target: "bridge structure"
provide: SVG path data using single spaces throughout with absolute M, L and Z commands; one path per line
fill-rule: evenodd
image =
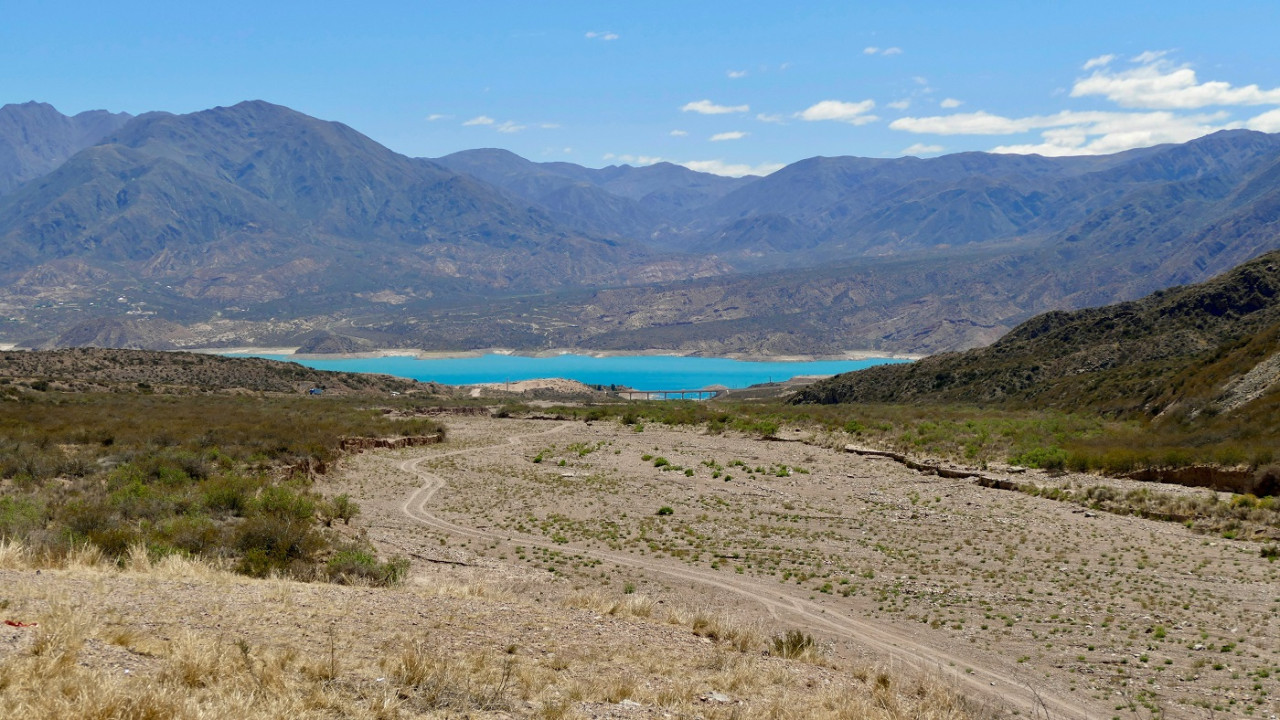
M 723 388 L 716 389 L 687 389 L 665 390 L 617 390 L 617 394 L 628 399 L 670 399 L 674 398 L 685 399 L 706 399 L 718 397 L 727 391 Z

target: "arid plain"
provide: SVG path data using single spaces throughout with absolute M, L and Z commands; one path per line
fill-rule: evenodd
M 386 549 L 414 557 L 420 574 L 465 567 L 497 581 L 538 588 L 536 596 L 620 599 L 637 594 L 671 606 L 715 609 L 773 634 L 795 628 L 814 635 L 835 667 L 874 664 L 937 677 L 995 709 L 1057 717 L 1271 717 L 1277 714 L 1275 673 L 1280 669 L 1280 575 L 1257 543 L 1195 533 L 1182 525 L 1094 511 L 1072 504 L 921 473 L 884 458 L 862 457 L 842 451 L 847 438 L 785 428 L 772 440 L 655 425 L 451 417 L 449 444 L 354 457 L 328 483 L 363 503 L 369 538 Z M 1034 472 L 1008 476 L 1046 486 L 1081 487 L 1109 484 L 1124 492 L 1142 485 L 1091 476 Z M 1202 494 L 1209 491 L 1160 486 L 1162 492 Z
M 421 717 L 986 718 L 990 717 L 1123 718 L 1275 717 L 1280 653 L 1280 578 L 1266 543 L 1198 533 L 1180 523 L 1141 519 L 913 470 L 891 459 L 845 452 L 849 435 L 782 426 L 773 439 L 655 423 L 490 417 L 449 414 L 447 443 L 347 455 L 314 485 L 327 495 L 349 493 L 363 509 L 351 524 L 336 526 L 412 563 L 402 586 L 383 588 L 247 578 L 176 556 L 158 560 L 139 550 L 120 566 L 91 550 L 50 565 L 10 543 L 0 547 L 0 604 L 6 619 L 39 625 L 0 627 L 0 711 L 48 717 L 70 708 L 107 717 Z M 1194 497 L 1209 491 L 1002 467 L 983 470 L 985 476 L 1048 487 L 1150 491 Z

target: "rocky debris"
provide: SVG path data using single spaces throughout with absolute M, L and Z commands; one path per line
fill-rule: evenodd
M 438 416 L 442 415 L 463 416 L 478 416 L 489 415 L 490 411 L 486 407 L 472 406 L 434 406 L 432 407 L 420 407 L 414 408 L 413 413 L 420 415 Z
M 1228 468 L 1205 465 L 1195 465 L 1177 468 L 1149 468 L 1129 473 L 1124 477 L 1144 482 L 1155 482 L 1175 484 L 1191 487 L 1201 487 L 1214 490 L 1242 494 L 1250 493 L 1260 497 L 1275 494 L 1280 491 L 1277 480 L 1273 475 L 1244 468 Z
M 949 479 L 986 478 L 983 474 L 971 471 L 950 469 L 935 465 L 917 462 L 900 453 L 862 448 L 852 445 L 846 445 L 845 451 L 862 456 L 883 457 L 891 459 L 911 469 Z
M 339 447 L 344 452 L 360 452 L 370 449 L 398 449 L 435 444 L 442 442 L 442 437 L 438 434 L 421 436 L 409 436 L 397 438 L 382 438 L 362 437 L 344 438 L 340 440 Z

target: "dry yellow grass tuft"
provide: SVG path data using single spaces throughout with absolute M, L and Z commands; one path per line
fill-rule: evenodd
M 169 557 L 156 561 L 137 549 L 120 565 L 86 552 L 55 558 L 33 554 L 18 543 L 0 542 L 0 594 L 7 612 L 39 624 L 13 630 L 0 645 L 0 717 L 161 718 L 328 718 L 503 717 L 584 718 L 625 712 L 628 717 L 699 716 L 711 720 L 770 718 L 972 718 L 981 716 L 942 684 L 796 662 L 768 655 L 765 628 L 703 609 L 669 611 L 660 616 L 652 598 L 636 594 L 565 593 L 549 605 L 476 578 L 419 577 L 402 589 L 347 587 L 245 578 L 201 561 Z M 566 608 L 597 613 L 594 622 Z

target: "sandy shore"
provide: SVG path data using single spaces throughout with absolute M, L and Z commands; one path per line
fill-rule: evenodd
M 462 351 L 433 351 L 410 349 L 383 349 L 358 353 L 310 354 L 294 355 L 298 347 L 237 347 L 233 348 L 195 348 L 188 351 L 210 354 L 288 355 L 295 359 L 318 360 L 370 359 L 385 357 L 411 357 L 419 359 L 443 359 L 476 358 L 490 354 L 518 356 L 536 358 L 546 358 L 569 354 L 599 358 L 629 356 L 716 357 L 749 362 L 779 362 L 852 361 L 880 358 L 919 360 L 926 355 L 870 350 L 850 350 L 836 355 L 765 355 L 745 353 L 728 353 L 721 355 L 694 355 L 658 349 L 619 351 L 605 351 L 564 348 L 533 351 L 493 348 Z

